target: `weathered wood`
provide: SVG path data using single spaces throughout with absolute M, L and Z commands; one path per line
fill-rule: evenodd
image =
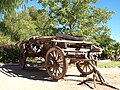
M 74 36 L 62 34 L 57 34 L 56 37 L 61 39 L 72 40 L 82 41 L 82 39 L 83 41 L 82 36 Z
M 51 42 L 51 40 L 56 39 L 56 36 L 34 36 L 28 40 L 29 42 L 36 43 L 37 42 L 38 43 L 42 43 Z
M 20 62 L 23 63 L 23 67 L 25 66 L 26 58 L 29 57 L 41 57 L 45 58 L 47 55 L 49 56 L 48 59 L 47 57 L 48 61 L 50 57 L 50 59 L 51 60 L 56 58 L 59 57 L 63 58 L 63 57 L 65 58 L 65 62 L 66 62 L 67 58 L 69 58 L 67 59 L 71 61 L 69 62 L 73 62 L 76 63 L 74 62 L 84 61 L 83 65 L 88 65 L 84 63 L 87 62 L 91 62 L 92 59 L 88 57 L 91 55 L 89 54 L 90 52 L 93 48 L 92 49 L 93 44 L 92 42 L 82 41 L 82 37 L 80 35 L 79 37 L 67 35 L 62 34 L 58 34 L 55 36 L 34 36 L 28 40 L 24 41 L 23 41 L 19 44 L 20 48 Z M 53 57 L 53 55 L 51 58 L 49 55 L 50 54 L 52 53 L 50 52 L 51 53 L 46 53 L 50 50 L 52 50 L 52 48 L 56 49 L 52 51 L 55 51 L 57 56 Z M 59 63 L 54 60 L 48 63 L 52 64 L 50 63 L 55 63 L 54 68 L 55 69 L 57 69 L 59 65 Z M 65 75 L 65 71 L 62 76 L 56 78 L 52 77 L 52 74 L 51 77 L 55 79 L 59 79 L 63 77 Z M 96 49 L 98 52 L 99 50 L 100 49 Z M 54 47 L 58 47 L 58 49 L 57 49 Z M 88 69 L 90 68 L 86 66 Z M 88 74 L 91 74 L 89 73 L 85 72 Z M 47 60 L 45 59 L 44 59 L 45 61 Z M 46 65 L 48 64 L 47 62 Z M 95 48 L 94 50 L 95 52 Z M 66 63 L 63 63 L 65 64 L 66 64 Z M 61 66 L 63 66 L 62 64 Z M 63 65 L 65 66 L 67 65 Z M 54 74 L 56 74 L 55 72 Z M 56 52 L 57 51 L 59 52 Z M 57 55 L 58 54 L 60 55 Z M 61 55 L 63 56 L 60 56 Z M 61 58 L 58 58 L 59 59 Z M 66 67 L 65 68 L 66 70 Z M 92 73 L 92 70 L 91 71 Z
M 71 43 L 75 44 L 75 43 L 79 45 L 92 45 L 94 43 L 90 42 L 84 41 L 79 41 L 75 40 L 77 41 L 73 40 L 75 41 L 67 40 L 52 40 L 50 41 L 57 42 L 62 42 L 67 43 L 71 44 L 69 43 L 73 44 Z

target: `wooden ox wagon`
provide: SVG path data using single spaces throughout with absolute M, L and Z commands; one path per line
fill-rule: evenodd
M 93 68 L 90 63 L 90 62 L 94 65 L 98 64 L 97 63 L 96 58 L 97 53 L 101 52 L 99 51 L 101 50 L 97 47 L 91 42 L 82 41 L 81 37 L 70 36 L 68 35 L 59 34 L 55 36 L 35 36 L 31 38 L 28 40 L 21 42 L 19 46 L 20 46 L 20 66 L 21 64 L 22 68 L 25 68 L 26 60 L 27 57 L 40 57 L 44 58 L 45 62 L 45 67 L 47 71 L 47 72 L 53 79 L 58 80 L 64 77 L 66 73 L 68 67 L 68 63 L 75 63 L 77 68 L 79 72 L 85 75 L 88 75 L 92 73 L 93 72 Z

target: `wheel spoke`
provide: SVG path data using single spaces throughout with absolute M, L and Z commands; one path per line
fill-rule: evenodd
M 50 53 L 50 56 L 53 57 L 53 55 L 54 54 Z
M 89 66 L 93 67 L 92 66 L 90 63 L 92 63 L 94 66 L 93 62 L 89 62 Z
M 54 76 L 57 76 L 57 69 L 55 67 L 53 74 L 54 72 Z
M 85 65 L 85 72 L 87 72 L 87 65 Z
M 58 60 L 59 58 L 59 54 L 57 50 L 55 60 Z
M 64 61 L 61 60 L 59 61 L 56 62 L 60 64 Z
M 54 66 L 53 69 L 52 73 L 54 74 L 56 69 Z
M 83 66 L 83 70 L 84 70 L 86 66 L 84 64 Z
M 61 74 L 59 67 L 57 67 L 57 76 Z
M 59 67 L 55 67 L 54 71 L 54 75 L 57 76 L 59 75 L 58 68 Z
M 91 71 L 92 70 L 89 64 L 88 66 L 89 70 Z
M 58 71 L 60 75 L 61 73 L 60 68 L 58 68 Z
M 56 51 L 54 49 L 53 54 L 53 56 L 56 57 Z

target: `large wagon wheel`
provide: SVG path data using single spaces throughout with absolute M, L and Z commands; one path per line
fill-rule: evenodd
M 66 73 L 68 66 L 68 64 L 65 59 L 64 55 L 62 51 L 59 47 L 52 47 L 54 48 L 50 48 L 47 53 L 46 55 L 45 64 L 46 69 L 48 73 L 53 79 L 58 80 L 64 77 Z
M 80 61 L 76 63 L 76 68 L 77 66 L 78 71 L 84 75 L 88 75 L 94 72 L 92 71 L 94 70 L 90 63 L 91 63 L 96 66 L 97 64 L 95 60 L 87 61 L 81 60 L 83 61 Z

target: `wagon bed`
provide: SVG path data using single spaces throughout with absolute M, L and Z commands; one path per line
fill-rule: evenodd
M 55 36 L 35 36 L 31 38 L 28 40 L 24 41 L 20 43 L 20 66 L 21 64 L 22 68 L 25 68 L 26 62 L 26 58 L 31 57 L 40 57 L 44 58 L 45 62 L 45 66 L 46 70 L 51 77 L 56 80 L 58 80 L 64 77 L 67 71 L 68 63 L 75 63 L 77 68 L 79 72 L 85 75 L 88 75 L 92 73 L 93 71 L 93 69 L 89 63 L 90 62 L 94 64 L 95 65 L 97 65 L 97 63 L 96 59 L 97 55 L 101 50 L 91 42 L 84 41 L 83 42 L 82 37 L 78 37 L 61 34 L 59 34 Z

